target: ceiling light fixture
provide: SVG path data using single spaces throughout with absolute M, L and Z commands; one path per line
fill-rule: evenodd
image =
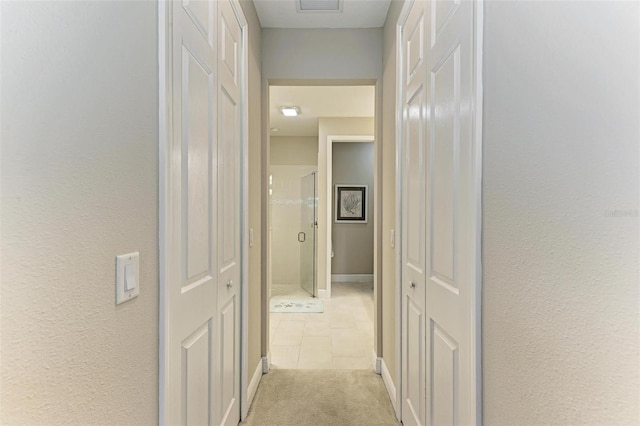
M 300 114 L 300 108 L 296 106 L 289 106 L 283 107 L 285 106 L 281 107 L 280 108 L 280 109 L 283 115 L 287 117 L 294 117 Z

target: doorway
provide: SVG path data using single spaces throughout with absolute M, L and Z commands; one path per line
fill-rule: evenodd
M 374 369 L 374 262 L 375 181 L 374 176 L 375 86 L 299 86 L 271 85 L 269 89 L 269 122 L 268 227 L 269 255 L 267 288 L 268 306 L 265 320 L 268 324 L 268 358 L 272 368 L 301 369 Z M 333 179 L 334 145 L 367 145 L 366 166 L 370 175 L 366 181 L 352 176 Z M 337 188 L 335 184 L 366 188 L 361 194 L 361 221 L 335 221 Z M 350 247 L 342 240 L 338 251 L 332 242 L 337 239 L 332 231 L 333 225 L 338 225 L 334 230 L 340 233 L 340 226 L 369 229 L 371 238 L 366 239 L 366 251 L 363 246 Z M 365 270 L 332 271 L 332 253 L 348 264 L 350 255 L 357 257 L 361 251 L 370 254 Z M 288 118 L 282 111 L 282 107 L 290 107 L 297 114 Z M 343 169 L 363 169 L 352 164 L 361 158 L 341 165 Z M 332 277 L 342 282 L 332 284 Z

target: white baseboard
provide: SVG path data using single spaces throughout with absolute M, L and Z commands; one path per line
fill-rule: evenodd
M 332 282 L 373 282 L 373 274 L 332 274 L 331 277 Z
M 379 375 L 381 374 L 381 368 L 382 358 L 378 357 L 375 351 L 375 350 L 372 351 L 373 357 L 373 364 L 375 373 Z
M 258 364 L 250 381 L 248 388 L 248 407 L 250 407 L 252 403 L 256 393 L 259 384 L 262 377 L 263 372 L 262 359 Z
M 399 418 L 399 407 L 397 407 L 396 392 L 396 388 L 392 380 L 388 369 L 384 361 L 384 359 L 380 359 L 381 363 L 381 375 L 386 388 L 394 409 L 397 418 Z
M 329 299 L 329 292 L 325 289 L 318 289 L 318 298 L 321 299 Z
M 262 357 L 262 361 L 261 365 L 262 369 L 262 373 L 265 374 L 269 373 L 270 365 L 270 353 L 266 356 Z

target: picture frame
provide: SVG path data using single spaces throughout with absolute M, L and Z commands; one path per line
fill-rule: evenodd
M 368 217 L 368 207 L 367 203 L 368 191 L 368 185 L 353 185 L 339 184 L 335 186 L 335 215 L 334 219 L 335 223 L 367 223 Z

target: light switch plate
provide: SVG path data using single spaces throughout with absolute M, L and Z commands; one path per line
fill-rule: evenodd
M 116 305 L 117 305 L 132 299 L 138 296 L 140 287 L 139 276 L 139 252 L 131 253 L 117 256 L 116 261 Z
M 249 233 L 249 247 L 253 247 L 254 243 L 254 232 L 253 228 L 250 228 Z
M 395 248 L 395 230 L 391 229 L 390 232 L 390 242 L 391 248 Z

